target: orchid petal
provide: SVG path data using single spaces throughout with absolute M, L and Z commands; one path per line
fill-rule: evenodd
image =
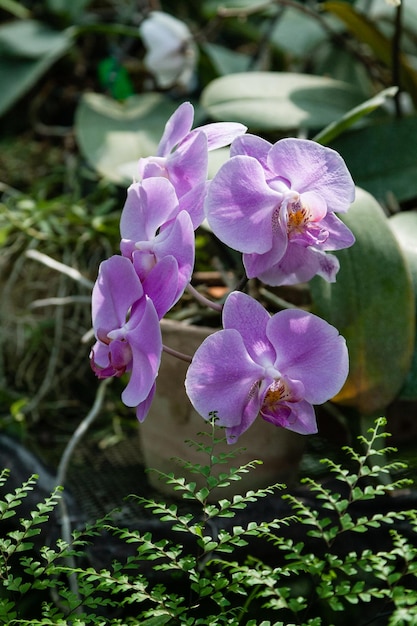
M 109 371 L 106 375 L 102 376 L 102 372 L 99 370 L 103 370 L 109 367 L 109 350 L 107 345 L 98 340 L 94 345 L 91 350 L 90 355 L 90 363 L 93 370 L 99 378 L 108 377 L 114 375 Z M 110 369 L 113 371 L 113 368 Z
M 186 285 L 190 282 L 194 264 L 194 232 L 190 216 L 183 210 L 172 223 L 156 237 L 154 248 L 155 265 L 144 274 L 142 282 L 144 291 L 153 301 L 160 320 L 172 306 L 176 303 L 183 293 Z M 133 255 L 133 262 L 136 270 L 141 276 L 142 267 L 140 254 L 137 250 Z
M 240 423 L 234 426 L 226 427 L 226 439 L 229 444 L 235 443 L 240 435 L 244 433 L 253 423 L 257 417 L 259 412 L 260 404 L 259 398 L 257 395 L 253 395 L 253 396 L 249 398 L 248 402 L 243 412 L 242 417 Z
M 135 242 L 129 239 L 121 239 L 120 244 L 120 251 L 123 257 L 130 259 L 134 258 L 133 257 L 133 253 L 137 250 L 135 246 Z
M 158 261 L 164 257 L 170 255 L 174 256 L 178 264 L 178 276 L 180 283 L 178 287 L 179 293 L 178 297 L 183 291 L 186 285 L 191 279 L 194 264 L 195 248 L 194 242 L 195 242 L 193 225 L 189 214 L 185 211 L 181 211 L 173 222 L 169 224 L 167 228 L 163 229 L 155 239 L 153 250 Z
M 168 180 L 162 177 L 147 178 L 140 183 L 135 183 L 129 187 L 127 199 L 121 215 L 120 224 L 121 238 L 135 242 L 148 241 L 153 238 L 158 228 L 167 221 L 174 218 L 178 211 L 178 200 L 173 186 Z
M 194 186 L 206 181 L 207 177 L 208 165 L 207 136 L 202 132 L 190 134 L 186 139 L 168 159 L 167 167 L 169 178 L 174 187 L 179 198 L 191 190 Z
M 250 134 L 246 134 L 239 137 L 233 141 L 230 151 L 230 156 L 244 155 L 253 157 L 259 161 L 264 169 L 267 170 L 268 168 L 267 162 L 268 154 L 272 146 L 270 142 L 255 135 Z
M 194 118 L 194 108 L 190 102 L 183 102 L 176 110 L 166 123 L 164 132 L 159 144 L 157 154 L 159 156 L 168 156 L 173 149 L 191 130 Z
M 279 262 L 256 274 L 259 279 L 266 284 L 273 286 L 299 284 L 297 283 L 307 282 L 316 275 L 320 267 L 320 252 L 308 247 L 304 247 L 297 244 L 289 242 L 285 253 Z
M 138 165 L 138 170 L 139 180 L 155 177 L 163 177 L 167 178 L 166 163 L 166 157 L 161 157 L 150 156 L 148 157 L 143 157 L 139 158 Z
M 249 274 L 251 277 L 256 276 L 264 283 L 271 286 L 286 285 L 292 285 L 307 282 L 312 279 L 315 275 L 319 275 L 328 282 L 335 282 L 340 266 L 339 260 L 335 255 L 327 254 L 323 251 L 312 247 L 305 247 L 289 242 L 286 253 L 278 263 L 263 271 Z M 246 267 L 246 254 L 244 260 Z
M 180 296 L 182 292 L 178 295 L 180 281 L 178 275 L 178 262 L 174 256 L 164 256 L 148 273 L 143 282 L 144 293 L 152 300 L 158 315 L 161 320 L 164 316 L 176 302 Z
M 313 404 L 320 404 L 326 401 L 339 392 L 345 381 L 348 373 L 348 355 L 345 339 L 338 333 L 337 329 L 322 319 L 310 313 L 295 309 L 282 311 L 271 318 L 268 323 L 266 331 L 270 341 L 277 349 L 275 368 L 290 378 L 301 381 L 305 388 L 304 400 Z
M 206 420 L 210 418 L 212 412 L 216 412 L 218 419 L 218 424 L 229 428 L 240 424 L 248 404 L 252 405 L 252 412 L 258 413 L 261 404 L 257 398 L 256 382 L 262 377 L 263 368 L 254 362 L 248 354 L 241 336 L 237 330 L 227 329 L 215 333 L 206 338 L 195 353 L 191 364 L 188 370 L 185 383 L 187 394 L 196 411 Z
M 113 375 L 120 376 L 131 369 L 132 352 L 128 343 L 122 338 L 114 338 L 109 345 L 110 362 L 113 369 L 114 370 Z
M 270 250 L 263 254 L 243 254 L 243 262 L 247 277 L 250 278 L 265 276 L 269 273 L 270 269 L 276 267 L 284 256 L 289 245 L 286 237 L 283 236 L 282 232 L 278 231 L 273 237 L 273 245 Z M 262 278 L 263 282 L 267 284 L 272 284 L 266 281 Z
M 190 216 L 195 231 L 200 226 L 204 219 L 204 204 L 207 194 L 209 185 L 209 181 L 205 181 L 194 185 L 189 191 L 182 195 L 179 201 L 179 211 L 186 211 Z
M 134 268 L 138 276 L 141 281 L 143 287 L 143 282 L 146 278 L 151 270 L 154 268 L 157 261 L 154 253 L 152 244 L 150 244 L 150 247 L 146 249 L 140 249 L 139 251 L 136 247 L 131 256 Z
M 192 132 L 204 132 L 207 138 L 207 146 L 209 151 L 230 145 L 236 138 L 246 133 L 247 127 L 240 123 L 230 122 L 221 122 L 213 123 L 214 122 L 198 127 Z
M 314 141 L 291 138 L 285 138 L 273 145 L 268 155 L 268 165 L 271 170 L 290 181 L 292 189 L 296 190 L 301 194 L 307 191 L 314 191 L 326 201 L 329 210 L 334 211 L 346 212 L 354 199 L 355 191 L 354 183 L 343 159 L 337 152 L 329 148 L 322 146 Z
M 326 217 L 322 221 L 322 227 L 326 229 L 329 233 L 327 241 L 320 247 L 324 250 L 334 250 L 343 249 L 352 246 L 355 241 L 355 237 L 349 228 L 335 215 L 329 212 Z
M 336 276 L 340 268 L 340 263 L 338 259 L 335 255 L 325 253 L 320 251 L 316 251 L 317 256 L 319 264 L 319 268 L 317 271 L 317 275 L 320 276 L 328 282 L 332 283 L 336 282 Z
M 162 340 L 158 316 L 150 298 L 146 297 L 145 304 L 133 311 L 129 323 L 129 328 L 126 334 L 126 340 L 129 344 L 132 352 L 132 368 L 129 381 L 121 396 L 124 404 L 130 407 L 135 407 L 145 400 L 151 390 L 158 372 L 162 350 Z
M 136 408 L 136 416 L 139 422 L 143 422 L 145 419 L 152 403 L 156 388 L 156 384 L 154 383 L 146 399 L 141 402 Z
M 213 231 L 219 239 L 228 245 L 242 252 L 249 253 L 264 253 L 271 249 L 272 243 L 272 216 L 275 208 L 280 205 L 281 195 L 274 191 L 266 184 L 264 171 L 260 163 L 251 157 L 237 156 L 227 161 L 219 170 L 210 185 L 205 205 L 206 216 L 209 224 Z
M 283 427 L 294 432 L 304 435 L 308 435 L 317 433 L 317 423 L 314 409 L 312 405 L 304 400 L 292 403 L 288 402 L 283 404 L 276 419 L 271 415 L 267 416 L 263 415 L 263 419 L 277 426 Z
M 92 314 L 93 326 L 96 336 L 104 334 L 122 326 L 126 321 L 127 312 L 133 304 L 143 296 L 143 289 L 140 281 L 130 261 L 122 256 L 115 255 L 100 264 L 98 276 L 92 292 Z
M 266 310 L 259 302 L 247 295 L 238 291 L 230 293 L 225 302 L 223 309 L 223 328 L 233 328 L 239 332 L 245 345 L 246 350 L 250 356 L 255 362 L 264 366 L 274 363 L 275 357 L 275 351 L 266 334 L 266 329 L 270 316 Z

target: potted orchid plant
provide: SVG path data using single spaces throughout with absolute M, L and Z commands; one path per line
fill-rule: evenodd
M 170 421 L 183 441 L 185 433 L 173 410 L 158 403 L 158 396 L 164 397 L 164 388 L 170 384 L 158 377 L 163 350 L 171 363 L 170 377 L 177 358 L 186 363 L 185 388 L 186 419 L 188 423 L 191 407 L 204 421 L 216 417 L 218 426 L 224 427 L 228 444 L 258 442 L 257 454 L 266 459 L 267 472 L 257 479 L 265 486 L 272 480 L 288 479 L 289 455 L 298 461 L 302 436 L 318 432 L 313 405 L 322 404 L 340 392 L 348 373 L 348 352 L 345 340 L 334 326 L 310 312 L 295 307 L 270 314 L 259 301 L 243 291 L 247 283 L 254 278 L 269 286 L 290 285 L 305 282 L 317 275 L 329 282 L 335 282 L 340 263 L 331 251 L 350 247 L 356 238 L 336 214 L 346 212 L 354 200 L 355 186 L 343 159 L 337 152 L 310 140 L 287 138 L 273 144 L 247 132 L 243 124 L 226 122 L 212 123 L 193 129 L 194 109 L 188 101 L 180 105 L 166 124 L 156 155 L 139 160 L 138 180 L 130 185 L 120 221 L 120 252 L 101 263 L 92 294 L 92 316 L 96 342 L 90 353 L 91 366 L 99 378 L 119 377 L 127 373 L 129 378 L 121 397 L 124 404 L 135 409 L 140 424 L 150 424 L 150 443 L 143 442 L 144 452 L 154 466 L 159 452 L 152 451 L 152 442 L 160 436 L 168 442 L 168 456 L 175 454 L 174 434 L 166 432 Z M 204 300 L 205 305 L 221 312 L 222 329 L 205 331 L 194 339 L 193 352 L 185 354 L 166 344 L 161 329 L 169 328 L 164 319 L 186 290 L 203 299 L 191 284 L 195 257 L 194 231 L 204 220 L 222 243 L 242 253 L 246 277 L 221 301 Z M 230 155 L 212 180 L 208 180 L 208 151 L 231 144 Z M 274 439 L 283 435 L 298 441 L 297 445 Z M 269 463 L 274 458 L 282 462 L 281 472 Z M 194 417 L 191 438 L 198 430 Z

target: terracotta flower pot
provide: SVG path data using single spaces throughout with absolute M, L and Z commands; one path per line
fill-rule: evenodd
M 176 475 L 185 476 L 188 481 L 196 482 L 200 488 L 205 485 L 204 479 L 198 480 L 199 476 L 187 474 L 173 457 L 204 465 L 208 465 L 208 456 L 187 444 L 186 440 L 203 441 L 207 446 L 211 440 L 198 434 L 200 432 L 211 432 L 211 427 L 193 408 L 185 392 L 184 381 L 188 364 L 164 352 L 157 382 L 157 389 L 153 403 L 147 418 L 139 427 L 142 450 L 146 466 L 167 473 L 172 472 Z M 230 487 L 220 489 L 212 493 L 212 500 L 218 497 L 230 497 L 235 494 L 281 482 L 288 485 L 294 482 L 297 476 L 299 463 L 304 449 L 305 437 L 284 429 L 275 427 L 261 419 L 257 419 L 253 425 L 241 436 L 236 444 L 230 445 L 225 442 L 217 445 L 213 453 L 228 452 L 234 449 L 246 448 L 230 462 L 230 466 L 236 467 L 257 459 L 264 463 L 243 476 L 242 480 L 231 482 Z M 192 355 L 201 343 L 214 329 L 190 326 L 164 319 L 161 323 L 164 344 L 181 352 Z M 154 472 L 148 472 L 149 482 L 158 490 L 169 495 L 179 495 Z M 227 465 L 221 464 L 215 468 L 216 473 L 227 472 Z

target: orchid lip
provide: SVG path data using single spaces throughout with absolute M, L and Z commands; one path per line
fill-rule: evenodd
M 288 223 L 287 228 L 290 235 L 293 231 L 298 232 L 303 232 L 311 220 L 312 215 L 310 211 L 306 205 L 298 201 L 290 204 L 288 212 Z
M 264 397 L 260 412 L 261 416 L 265 419 L 279 423 L 285 413 L 285 421 L 291 412 L 287 404 L 296 403 L 303 399 L 304 385 L 299 381 L 290 381 L 285 377 L 281 377 L 275 379 L 269 386 Z

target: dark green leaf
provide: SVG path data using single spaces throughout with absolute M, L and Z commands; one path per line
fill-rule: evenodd
M 407 261 L 411 274 L 414 290 L 415 301 L 417 306 L 417 211 L 400 212 L 394 215 L 388 221 L 390 226 L 398 240 L 403 253 Z M 400 395 L 401 398 L 407 400 L 413 400 L 417 399 L 417 343 L 416 341 L 411 367 Z
M 380 123 L 347 133 L 339 137 L 331 144 L 344 158 L 357 185 L 367 190 L 381 202 L 385 202 L 391 193 L 400 201 L 407 200 L 417 196 L 417 116 L 399 119 L 390 119 Z
M 145 620 L 142 622 L 142 626 L 163 626 L 169 622 L 172 618 L 170 615 L 161 615 L 159 616 L 153 617 Z

